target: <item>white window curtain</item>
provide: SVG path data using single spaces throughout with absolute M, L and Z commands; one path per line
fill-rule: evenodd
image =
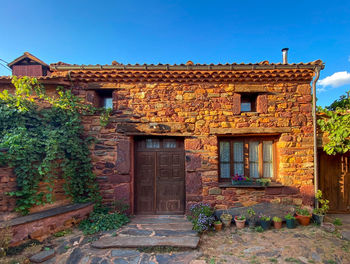
M 257 141 L 253 141 L 249 142 L 249 161 L 250 177 L 253 178 L 259 178 L 259 142 Z
M 244 174 L 244 146 L 243 142 L 234 142 L 233 145 L 233 153 L 234 169 L 234 175 L 238 174 L 239 175 L 243 176 Z
M 226 142 L 222 141 L 220 143 L 220 170 L 221 178 L 230 178 L 230 142 Z
M 272 150 L 273 142 L 271 141 L 263 141 L 263 177 L 269 178 L 273 177 L 273 159 Z

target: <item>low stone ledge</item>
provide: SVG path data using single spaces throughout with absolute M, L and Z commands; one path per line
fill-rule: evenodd
M 93 204 L 92 202 L 87 202 L 89 203 L 73 204 L 72 204 L 51 209 L 36 213 L 31 214 L 6 221 L 0 222 L 0 228 L 20 225 L 32 222 L 42 219 L 74 211 L 87 207 Z
M 0 227 L 10 227 L 13 235 L 9 246 L 16 246 L 21 244 L 30 239 L 35 239 L 41 242 L 55 233 L 69 228 L 86 218 L 89 213 L 93 210 L 93 203 L 88 203 L 67 205 L 21 217 L 2 222 L 0 223 Z

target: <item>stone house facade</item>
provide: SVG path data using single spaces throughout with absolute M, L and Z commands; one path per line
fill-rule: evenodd
M 100 125 L 99 116 L 85 116 L 83 123 L 87 135 L 96 136 L 97 142 L 91 149 L 94 169 L 105 203 L 125 202 L 130 205 L 131 212 L 137 214 L 183 214 L 191 204 L 203 201 L 209 203 L 217 209 L 246 206 L 264 202 L 313 205 L 314 184 L 312 101 L 310 84 L 313 78 L 315 68 L 323 65 L 322 61 L 296 64 L 274 64 L 266 61 L 254 64 L 195 64 L 190 61 L 185 64 L 177 65 L 160 64 L 156 65 L 125 65 L 114 62 L 110 65 L 74 65 L 62 63 L 47 65 L 26 53 L 12 64 L 13 74 L 30 73 L 42 81 L 48 90 L 53 89 L 58 84 L 72 90 L 90 105 L 113 108 L 109 124 L 105 128 Z M 232 184 L 232 176 L 244 176 L 254 180 L 248 185 Z M 258 179 L 271 179 L 271 184 L 266 187 L 257 185 Z M 9 77 L 0 78 L 0 89 L 9 86 Z M 26 70 L 32 66 L 36 65 L 36 70 Z

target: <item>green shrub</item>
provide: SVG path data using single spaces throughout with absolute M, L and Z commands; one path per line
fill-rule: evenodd
M 90 235 L 98 232 L 111 230 L 118 229 L 122 226 L 126 224 L 130 221 L 128 217 L 126 215 L 118 213 L 109 213 L 104 210 L 106 209 L 96 209 L 95 211 L 90 214 L 89 218 L 88 218 L 84 220 L 79 224 L 79 228 L 82 230 L 85 235 Z
M 335 218 L 333 222 L 333 224 L 337 226 L 341 226 L 342 224 L 342 222 L 340 218 Z

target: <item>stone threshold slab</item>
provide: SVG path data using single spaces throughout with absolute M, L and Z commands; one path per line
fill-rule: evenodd
M 92 247 L 99 249 L 114 248 L 140 248 L 145 247 L 164 246 L 184 248 L 189 248 L 194 249 L 198 247 L 199 241 L 199 237 L 190 236 L 174 237 L 151 237 L 147 236 L 127 237 L 106 237 L 92 243 Z
M 141 227 L 138 229 L 147 230 L 176 230 L 181 231 L 192 230 L 193 225 L 189 222 L 185 222 L 183 223 L 168 223 L 148 224 L 140 224 L 142 225 L 136 224 L 131 224 L 133 223 L 128 224 L 127 228 L 136 228 L 139 226 Z
M 185 218 L 166 218 L 148 217 L 137 217 L 132 219 L 131 220 L 131 224 L 175 224 L 188 223 L 188 220 Z
M 89 202 L 88 203 L 72 204 L 50 209 L 36 213 L 31 214 L 24 216 L 15 218 L 7 221 L 1 222 L 0 223 L 0 228 L 2 228 L 8 226 L 15 226 L 32 222 L 42 219 L 54 216 L 81 209 L 91 205 L 94 203 Z

